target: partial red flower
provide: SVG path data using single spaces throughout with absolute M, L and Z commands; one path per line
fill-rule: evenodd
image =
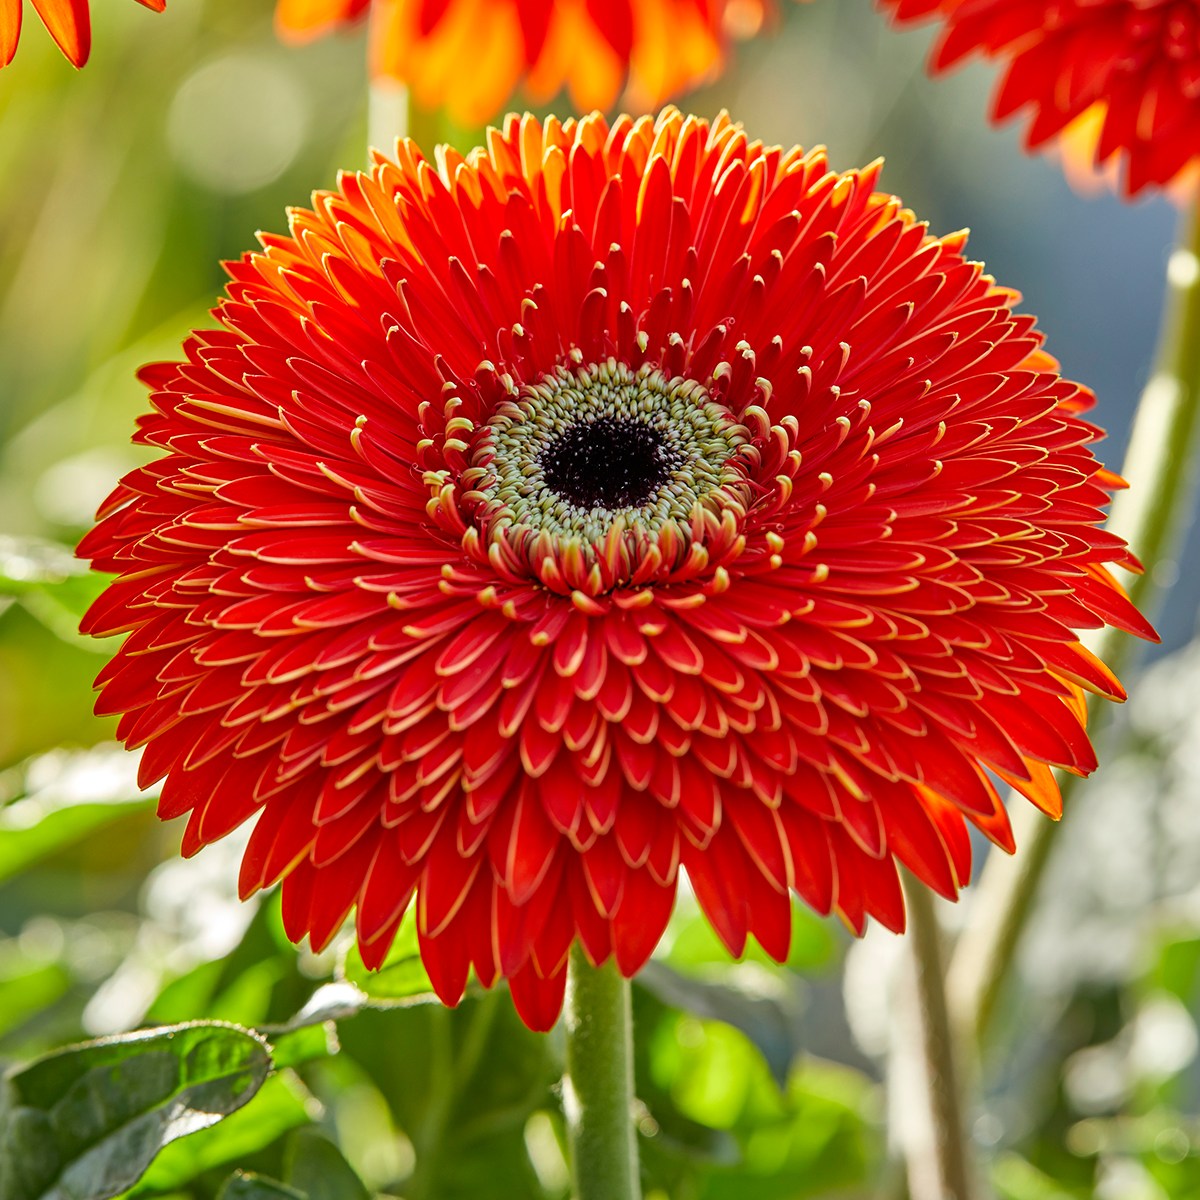
M 122 480 L 79 552 L 118 577 L 85 617 L 87 633 L 129 635 L 100 680 L 99 713 L 120 714 L 119 737 L 143 751 L 141 781 L 164 779 L 160 815 L 188 815 L 185 855 L 257 816 L 240 877 L 244 895 L 282 880 L 285 928 L 322 948 L 353 909 L 363 960 L 378 965 L 412 902 L 424 960 L 441 998 L 455 1004 L 472 968 L 485 987 L 506 976 L 524 1020 L 545 1029 L 559 1012 L 570 943 L 632 975 L 659 942 L 685 867 L 701 907 L 733 956 L 752 934 L 775 959 L 788 953 L 793 894 L 861 931 L 869 914 L 897 931 L 905 924 L 897 862 L 951 898 L 970 878 L 969 823 L 1012 850 L 1000 779 L 1055 817 L 1060 803 L 1051 765 L 1083 775 L 1096 765 L 1084 727 L 1083 688 L 1120 699 L 1121 686 L 1076 636 L 1106 623 L 1152 637 L 1106 565 L 1137 566 L 1120 540 L 1097 527 L 1114 478 L 1091 455 L 1090 392 L 1060 377 L 1029 316 L 963 252 L 965 236 L 932 237 L 899 200 L 875 189 L 878 166 L 837 174 L 822 153 L 763 147 L 724 117 L 711 124 L 668 109 L 658 119 L 506 120 L 484 149 L 427 160 L 411 141 L 291 215 L 290 229 L 236 263 L 217 329 L 192 333 L 183 360 L 145 368 L 152 404 L 135 438 L 159 456 Z
M 427 108 L 445 107 L 455 119 L 479 125 L 502 109 L 522 81 L 530 98 L 544 103 L 566 87 L 577 109 L 610 108 L 627 82 L 634 107 L 652 107 L 711 76 L 721 65 L 730 34 L 751 35 L 765 23 L 770 0 L 277 0 L 276 23 L 284 38 L 302 41 L 370 13 L 370 62 L 374 75 L 398 80 L 410 87 L 418 103 Z
M 91 45 L 91 32 L 89 0 L 32 0 L 33 6 L 63 53 L 74 66 L 82 67 L 89 57 Z M 0 0 L 0 67 L 7 66 L 14 58 L 21 33 L 23 0 Z M 166 0 L 137 0 L 144 6 L 158 12 L 165 10 Z
M 945 25 L 933 55 L 932 68 L 940 72 L 975 52 L 1000 61 L 1004 74 L 993 103 L 993 119 L 1000 121 L 1024 109 L 1029 113 L 1027 144 L 1033 149 L 1065 133 L 1069 157 L 1077 158 L 1081 139 L 1087 140 L 1086 153 L 1097 167 L 1124 160 L 1124 188 L 1130 196 L 1151 185 L 1168 186 L 1186 171 L 1193 178 L 1200 159 L 1200 7 L 1195 0 L 880 0 L 903 22 L 933 15 Z

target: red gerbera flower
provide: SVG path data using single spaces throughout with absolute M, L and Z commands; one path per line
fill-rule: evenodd
M 1166 186 L 1200 161 L 1200 7 L 1195 0 L 882 0 L 902 22 L 935 15 L 946 25 L 931 60 L 933 69 L 940 72 L 976 51 L 1003 62 L 1004 76 L 993 103 L 993 120 L 1002 120 L 1025 108 L 1031 113 L 1026 143 L 1035 148 L 1064 132 L 1087 138 L 1096 166 L 1125 157 L 1125 189 L 1131 195 L 1150 185 Z
M 322 948 L 353 908 L 364 961 L 378 965 L 414 895 L 422 955 L 440 997 L 455 1004 L 472 967 L 485 987 L 506 976 L 525 1021 L 545 1029 L 559 1012 L 569 944 L 635 973 L 667 924 L 682 865 L 709 920 L 734 956 L 751 933 L 778 960 L 788 953 L 792 892 L 861 931 L 869 914 L 895 930 L 905 923 L 896 860 L 950 898 L 969 880 L 968 821 L 1011 850 L 997 777 L 1057 816 L 1052 764 L 1080 774 L 1093 769 L 1080 688 L 1119 698 L 1117 679 L 1079 644 L 1075 630 L 1111 624 L 1151 637 L 1105 564 L 1136 565 L 1120 540 L 1097 527 L 1114 478 L 1092 458 L 1088 391 L 1061 378 L 1015 298 L 963 257 L 964 235 L 936 238 L 876 182 L 877 168 L 835 174 L 822 153 L 764 147 L 723 116 L 711 125 L 669 109 L 657 119 L 508 120 L 468 157 L 441 148 L 434 165 L 410 142 L 291 215 L 291 230 L 235 264 L 216 330 L 193 333 L 183 361 L 145 368 L 152 406 L 136 437 L 161 456 L 124 478 L 79 552 L 118 577 L 84 620 L 89 634 L 130 634 L 101 679 L 100 713 L 122 713 L 119 736 L 144 750 L 142 782 L 164 778 L 160 815 L 190 814 L 182 849 L 188 855 L 257 814 L 240 881 L 246 895 L 282 879 L 285 928 Z
M 89 0 L 32 0 L 33 6 L 63 53 L 74 66 L 82 67 L 90 56 L 91 34 Z M 23 0 L 0 0 L 0 67 L 7 66 L 15 55 L 21 32 Z M 158 12 L 165 10 L 166 0 L 137 0 L 144 6 Z
M 446 107 L 455 119 L 478 125 L 502 109 L 522 79 L 531 98 L 544 103 L 566 86 L 577 108 L 611 107 L 627 78 L 634 107 L 652 107 L 702 81 L 720 66 L 729 34 L 755 33 L 764 21 L 771 0 L 368 0 L 278 0 L 275 19 L 283 36 L 303 41 L 370 13 L 370 60 L 374 75 L 403 81 L 425 108 Z

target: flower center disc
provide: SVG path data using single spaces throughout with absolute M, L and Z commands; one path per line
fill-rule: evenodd
M 642 420 L 604 415 L 569 427 L 550 442 L 541 454 L 540 465 L 547 488 L 578 509 L 617 509 L 645 506 L 680 460 L 679 451 L 665 443 L 661 432 Z
M 535 384 L 525 385 L 516 399 L 497 408 L 476 459 L 494 478 L 482 491 L 489 501 L 489 520 L 596 543 L 620 520 L 626 528 L 656 533 L 669 521 L 688 521 L 695 506 L 722 485 L 736 483 L 742 476 L 730 461 L 749 435 L 695 380 L 668 377 L 648 365 L 635 371 L 623 364 L 612 360 L 571 370 L 561 367 Z

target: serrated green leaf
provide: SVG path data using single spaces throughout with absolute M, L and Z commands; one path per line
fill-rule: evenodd
M 163 1149 L 128 1195 L 129 1200 L 184 1188 L 203 1173 L 223 1166 L 230 1167 L 251 1157 L 312 1120 L 317 1106 L 297 1076 L 289 1071 L 282 1071 L 269 1078 L 246 1105 L 219 1123 L 190 1137 L 178 1140 Z
M 218 1200 L 310 1200 L 305 1193 L 280 1182 L 257 1174 L 237 1172 L 227 1180 L 218 1196 Z
M 335 1021 L 353 1016 L 367 1004 L 367 997 L 357 986 L 343 980 L 326 984 L 317 989 L 304 1006 L 291 1020 L 281 1025 L 263 1025 L 260 1030 L 270 1041 L 276 1067 L 293 1066 L 335 1053 L 339 1050 Z
M 309 1200 L 369 1200 L 368 1190 L 334 1144 L 313 1130 L 300 1130 L 290 1138 L 285 1158 L 285 1181 L 293 1187 L 302 1188 Z
M 133 1186 L 161 1148 L 179 1138 L 211 1126 L 247 1103 L 264 1083 L 272 1066 L 266 1041 L 250 1031 L 219 1023 L 198 1023 L 117 1036 L 59 1050 L 6 1075 L 0 1112 L 0 1200 L 108 1200 Z
M 317 989 L 298 1013 L 284 1025 L 270 1027 L 271 1033 L 284 1033 L 353 1016 L 365 1006 L 367 998 L 357 986 L 345 980 L 325 984 Z

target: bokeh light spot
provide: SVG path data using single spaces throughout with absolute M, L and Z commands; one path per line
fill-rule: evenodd
M 289 70 L 265 57 L 234 53 L 203 65 L 185 79 L 174 96 L 168 116 L 167 137 L 171 153 L 187 176 L 212 190 L 227 194 L 246 194 L 269 184 L 287 169 L 303 145 L 310 121 L 304 93 Z

